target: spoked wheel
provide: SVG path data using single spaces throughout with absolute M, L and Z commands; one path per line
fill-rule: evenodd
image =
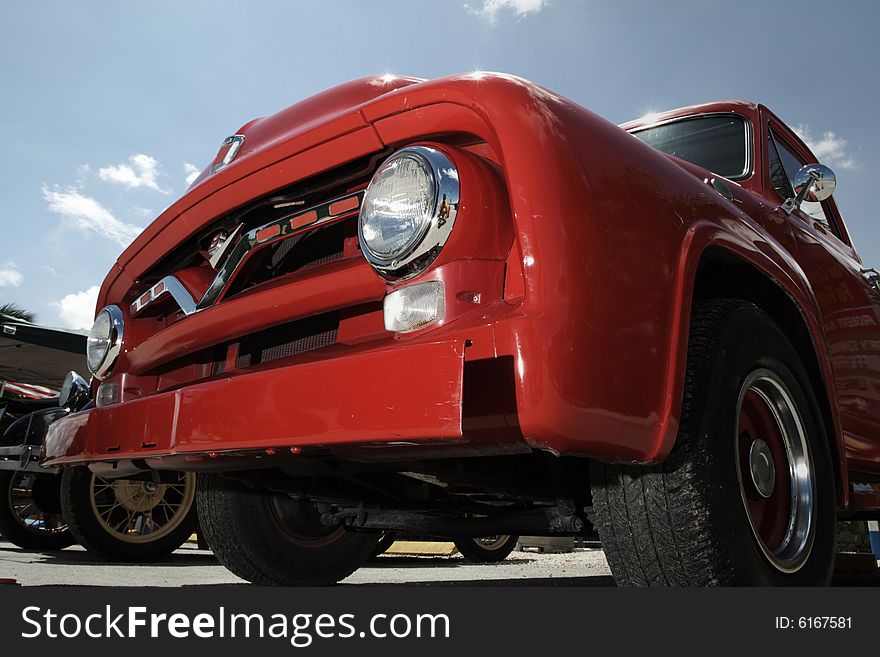
M 196 475 L 192 473 L 149 473 L 140 478 L 107 479 L 93 474 L 86 468 L 74 468 L 65 471 L 62 477 L 61 501 L 65 519 L 77 540 L 93 554 L 111 560 L 142 560 L 158 558 L 171 553 L 184 543 L 196 528 L 196 510 L 195 505 Z
M 768 369 L 759 369 L 750 374 L 743 384 L 738 404 L 737 448 L 736 452 L 740 489 L 751 529 L 764 555 L 782 572 L 793 572 L 799 569 L 809 556 L 815 535 L 814 511 L 815 485 L 814 467 L 807 438 L 795 404 L 779 377 Z
M 470 561 L 484 563 L 503 561 L 514 550 L 520 536 L 514 535 L 495 535 L 475 538 L 469 537 L 455 539 L 455 544 L 460 553 Z
M 199 477 L 198 504 L 202 530 L 219 561 L 237 576 L 259 585 L 317 586 L 334 584 L 348 576 L 373 556 L 379 538 L 377 533 L 354 533 L 341 526 L 323 526 L 317 506 L 308 500 L 294 499 L 284 495 L 248 488 L 220 475 L 206 474 Z
M 803 357 L 765 311 L 743 300 L 715 299 L 695 304 L 690 332 L 683 408 L 677 442 L 664 464 L 644 466 L 592 463 L 591 472 L 593 503 L 597 527 L 612 573 L 619 584 L 632 586 L 785 585 L 827 585 L 831 579 L 835 554 L 836 484 L 827 431 L 812 382 L 803 362 Z
M 62 516 L 60 502 L 59 476 L 55 474 L 44 474 L 21 471 L 0 471 L 0 490 L 3 496 L 3 504 L 0 510 L 0 534 L 19 547 L 36 550 L 60 550 L 73 544 L 74 540 Z

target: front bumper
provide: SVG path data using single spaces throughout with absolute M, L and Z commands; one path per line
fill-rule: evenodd
M 355 350 L 342 356 L 229 376 L 136 400 L 75 413 L 51 424 L 43 446 L 43 464 L 52 466 L 115 461 L 141 460 L 153 467 L 185 468 L 186 460 L 196 464 L 230 454 L 260 450 L 268 457 L 279 452 L 296 453 L 303 448 L 348 446 L 356 444 L 403 445 L 424 442 L 463 442 L 462 419 L 465 340 L 446 341 Z
M 25 471 L 27 472 L 49 474 L 56 473 L 57 469 L 49 467 L 44 467 L 40 465 L 40 446 L 23 444 L 25 445 L 6 446 L 0 447 L 0 470 Z

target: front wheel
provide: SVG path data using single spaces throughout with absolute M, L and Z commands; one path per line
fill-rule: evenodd
M 280 494 L 248 488 L 220 475 L 200 474 L 198 490 L 198 506 L 202 530 L 217 559 L 235 575 L 255 584 L 273 586 L 323 586 L 335 584 L 350 575 L 375 554 L 379 536 L 375 533 L 354 533 L 341 526 L 329 527 L 321 524 L 319 511 L 314 503 Z
M 2 500 L 0 507 L 0 533 L 13 544 L 28 550 L 61 550 L 73 544 L 74 540 L 61 514 L 59 482 L 61 478 L 55 474 L 48 474 L 3 470 L 0 474 L 0 493 Z
M 500 562 L 507 558 L 514 549 L 519 539 L 518 535 L 496 535 L 476 538 L 469 537 L 455 539 L 454 543 L 459 552 L 470 561 L 478 563 L 485 563 Z
M 613 574 L 619 584 L 639 586 L 667 585 L 690 586 L 725 585 L 825 585 L 830 582 L 835 552 L 836 494 L 829 440 L 810 379 L 795 348 L 768 315 L 752 304 L 732 299 L 705 301 L 695 307 L 692 320 L 681 425 L 675 446 L 667 461 L 657 466 L 608 465 L 594 462 L 591 471 L 593 505 L 599 535 Z
M 137 478 L 123 478 L 107 479 L 96 475 L 83 466 L 64 470 L 61 480 L 61 505 L 66 523 L 79 543 L 94 555 L 104 559 L 118 561 L 142 561 L 164 557 L 179 548 L 195 531 L 197 523 L 195 499 L 196 475 L 192 473 L 147 473 Z

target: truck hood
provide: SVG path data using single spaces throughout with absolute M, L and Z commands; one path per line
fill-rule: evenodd
M 235 131 L 230 131 L 229 135 L 243 135 L 244 139 L 233 161 L 212 175 L 211 170 L 223 149 L 200 174 L 181 197 L 159 215 L 125 250 L 117 260 L 115 270 L 125 270 L 129 262 L 175 218 L 221 188 L 231 184 L 257 170 L 300 151 L 369 124 L 356 108 L 396 89 L 425 81 L 416 77 L 384 75 L 357 79 L 337 86 L 298 102 L 272 115 L 252 120 Z
M 377 97 L 401 87 L 421 82 L 420 78 L 387 75 L 379 77 L 366 77 L 342 84 L 298 102 L 272 115 L 252 120 L 231 134 L 241 135 L 245 138 L 235 158 L 236 163 L 244 162 L 249 158 L 268 149 L 274 145 L 283 144 L 322 125 L 330 123 L 362 104 Z M 192 190 L 209 177 L 211 168 L 217 161 L 216 157 L 191 185 Z

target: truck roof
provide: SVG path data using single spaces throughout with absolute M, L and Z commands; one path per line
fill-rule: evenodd
M 739 100 L 720 100 L 677 108 L 658 113 L 651 113 L 619 125 L 623 129 L 629 131 L 645 127 L 683 116 L 720 112 L 735 112 L 747 115 L 755 115 L 761 106 L 754 102 Z

